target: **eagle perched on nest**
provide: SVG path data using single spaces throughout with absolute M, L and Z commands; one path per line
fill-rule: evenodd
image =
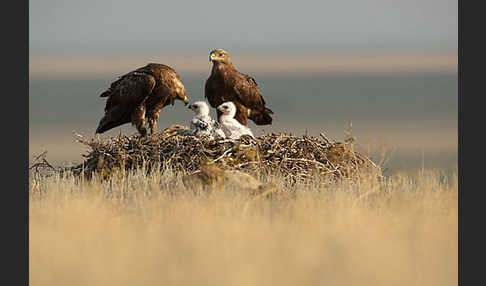
M 235 119 L 243 125 L 247 125 L 249 118 L 258 125 L 267 125 L 272 123 L 272 117 L 273 111 L 265 107 L 265 102 L 260 92 L 256 82 L 253 78 L 245 74 L 238 72 L 233 65 L 227 52 L 221 49 L 217 49 L 210 52 L 210 60 L 213 64 L 211 75 L 207 80 L 205 86 L 205 96 L 213 108 L 216 108 L 225 102 L 232 101 L 235 105 L 237 109 Z M 217 110 L 218 118 L 221 116 L 221 111 Z
M 174 105 L 175 100 L 182 100 L 187 106 L 188 100 L 186 93 L 185 88 L 181 81 L 177 72 L 172 68 L 166 65 L 154 63 L 150 63 L 145 66 L 121 76 L 119 79 L 111 84 L 110 88 L 101 94 L 100 97 L 108 97 L 105 108 L 105 115 L 100 121 L 95 133 L 102 133 L 108 130 L 126 123 L 131 122 L 137 129 L 142 136 L 146 135 L 147 131 L 145 127 L 147 119 L 152 134 L 155 134 L 157 121 L 161 109 L 169 104 Z

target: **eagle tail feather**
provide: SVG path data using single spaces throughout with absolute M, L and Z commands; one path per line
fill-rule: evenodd
M 112 120 L 111 116 L 109 114 L 107 115 L 106 115 L 101 119 L 97 128 L 95 132 L 95 134 L 102 133 L 113 128 L 121 125 L 127 123 L 122 120 Z
M 250 115 L 250 119 L 252 119 L 255 123 L 257 125 L 271 125 L 272 123 L 272 117 L 269 115 L 274 113 L 273 112 L 273 111 L 267 108 L 266 108 L 262 111 L 252 111 Z

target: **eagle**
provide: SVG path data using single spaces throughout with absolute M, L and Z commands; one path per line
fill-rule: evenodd
M 186 95 L 185 87 L 182 83 L 178 74 L 173 68 L 163 64 L 154 63 L 150 63 L 145 66 L 130 72 L 120 77 L 105 91 L 99 97 L 107 97 L 104 116 L 100 121 L 95 133 L 101 133 L 123 124 L 131 122 L 142 136 L 147 135 L 147 130 L 145 126 L 147 121 L 151 130 L 151 134 L 155 134 L 157 122 L 161 109 L 169 104 L 174 105 L 175 100 L 182 100 L 186 106 L 189 101 Z
M 249 127 L 243 125 L 234 118 L 236 113 L 236 105 L 232 102 L 226 102 L 217 107 L 217 110 L 223 114 L 219 117 L 219 122 L 224 133 L 226 138 L 234 139 L 238 139 L 243 135 L 248 135 L 254 138 L 254 136 Z
M 260 92 L 255 79 L 250 76 L 237 71 L 231 61 L 227 52 L 221 49 L 217 49 L 210 52 L 209 59 L 213 64 L 211 73 L 205 84 L 205 96 L 212 107 L 216 108 L 225 102 L 229 101 L 233 102 L 236 107 L 236 112 L 235 119 L 243 125 L 247 125 L 249 118 L 258 125 L 268 125 L 272 123 L 272 117 L 273 111 L 265 107 L 265 102 Z M 221 111 L 217 110 L 218 119 L 221 115 Z
M 191 120 L 190 125 L 191 126 L 190 133 L 198 137 L 205 135 L 212 139 L 220 137 L 225 139 L 225 135 L 223 131 L 220 127 L 218 122 L 212 119 L 209 114 L 209 107 L 206 102 L 202 101 L 197 101 L 187 107 L 192 110 L 193 110 L 196 116 Z

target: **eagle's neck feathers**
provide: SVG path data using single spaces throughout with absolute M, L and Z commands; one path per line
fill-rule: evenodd
M 231 62 L 224 62 L 226 63 L 220 62 L 215 62 L 213 65 L 212 70 L 212 74 L 216 76 L 223 77 L 228 73 L 236 70 L 235 69 L 235 68 Z

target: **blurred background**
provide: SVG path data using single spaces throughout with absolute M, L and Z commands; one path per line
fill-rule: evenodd
M 98 96 L 119 76 L 151 62 L 165 63 L 178 71 L 192 101 L 203 100 L 205 83 L 211 68 L 208 58 L 210 50 L 220 48 L 227 50 L 237 70 L 254 76 L 269 107 L 275 112 L 273 126 L 249 125 L 257 135 L 263 132 L 280 132 L 317 135 L 322 132 L 332 139 L 342 140 L 350 130 L 360 147 L 377 161 L 384 159 L 386 172 L 419 168 L 438 168 L 449 170 L 457 168 L 458 88 L 457 64 L 458 58 L 458 16 L 457 0 L 400 0 L 264 1 L 115 1 L 31 0 L 29 7 L 30 70 L 29 75 L 29 159 L 47 150 L 47 159 L 56 164 L 68 164 L 82 161 L 86 148 L 75 140 L 73 131 L 91 138 L 103 114 L 105 99 Z M 158 123 L 159 131 L 172 124 L 188 124 L 194 114 L 180 102 L 162 109 Z M 103 139 L 122 133 L 130 135 L 137 131 L 128 124 L 101 135 Z

